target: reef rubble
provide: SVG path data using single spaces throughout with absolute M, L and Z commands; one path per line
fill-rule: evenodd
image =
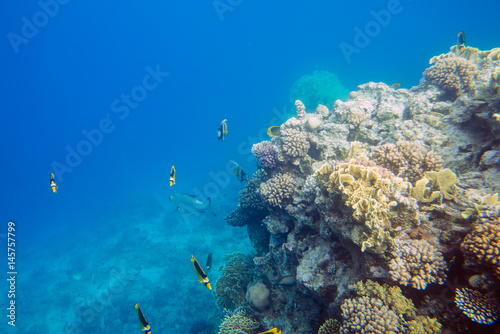
M 255 251 L 253 260 L 255 267 L 249 280 L 264 285 L 269 291 L 270 306 L 252 312 L 262 328 L 278 327 L 284 333 L 355 333 L 361 331 L 372 333 L 395 333 L 488 332 L 500 314 L 465 298 L 484 296 L 496 306 L 500 297 L 500 202 L 497 194 L 500 190 L 500 68 L 499 49 L 483 51 L 469 47 L 454 47 L 447 53 L 433 58 L 419 85 L 408 89 L 395 89 L 383 83 L 370 82 L 362 85 L 345 101 L 337 100 L 331 110 L 324 106 L 307 106 L 296 100 L 296 115 L 282 124 L 279 136 L 255 145 L 252 151 L 265 168 L 265 173 L 256 173 L 241 193 L 238 208 L 225 219 L 232 226 L 246 226 Z M 406 305 L 401 312 L 401 301 Z

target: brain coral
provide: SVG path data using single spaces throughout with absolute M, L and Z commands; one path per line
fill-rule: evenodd
M 424 71 L 423 76 L 430 82 L 435 84 L 445 90 L 459 93 L 472 91 L 474 79 L 476 74 L 477 69 L 474 63 L 466 59 L 459 57 L 451 57 L 439 60 L 432 66 Z
M 400 141 L 395 144 L 385 144 L 375 148 L 372 155 L 372 159 L 380 166 L 384 167 L 390 170 L 400 177 L 406 178 L 413 183 L 423 177 L 425 172 L 432 171 L 437 171 L 441 169 L 443 162 L 441 158 L 432 151 L 428 151 L 417 144 L 406 141 Z
M 288 156 L 293 158 L 297 157 L 301 157 L 306 155 L 309 149 L 310 145 L 305 136 L 302 132 L 294 129 L 286 129 L 281 131 L 282 148 L 284 153 Z
M 286 200 L 290 199 L 295 192 L 295 185 L 291 176 L 287 174 L 278 174 L 260 185 L 260 192 L 262 196 L 267 203 L 272 206 L 282 206 Z
M 311 75 L 305 75 L 295 82 L 292 87 L 290 93 L 290 101 L 293 102 L 300 100 L 309 108 L 314 109 L 320 104 L 324 105 L 331 108 L 336 100 L 346 98 L 350 92 L 345 88 L 344 88 L 337 76 L 331 72 L 325 71 L 316 71 Z
M 461 249 L 465 256 L 466 260 L 466 266 L 471 267 L 477 267 L 492 270 L 496 277 L 500 279 L 500 225 L 498 221 L 491 221 L 476 226 L 473 231 L 466 236 L 461 246 Z
M 389 273 L 392 279 L 405 286 L 409 285 L 420 290 L 425 290 L 428 284 L 434 283 L 443 284 L 446 278 L 447 266 L 441 253 L 433 246 L 424 240 L 413 240 L 395 240 L 395 250 L 391 254 L 395 257 L 389 263 Z
M 361 333 L 388 334 L 403 333 L 403 328 L 399 317 L 391 310 L 378 298 L 372 298 L 364 296 L 353 299 L 346 299 L 341 307 L 342 312 L 342 316 L 344 320 L 340 333 L 347 334 Z

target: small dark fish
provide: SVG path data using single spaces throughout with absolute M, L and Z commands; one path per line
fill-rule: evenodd
M 465 44 L 466 42 L 465 34 L 464 31 L 460 31 L 457 36 L 458 37 L 457 40 L 457 44 L 459 47 Z
M 174 185 L 176 181 L 175 175 L 176 171 L 174 165 L 172 165 L 170 173 L 170 179 L 169 177 L 170 186 Z
M 210 270 L 212 266 L 212 260 L 213 254 L 214 253 L 210 252 L 207 257 L 206 264 L 206 272 L 208 273 Z
M 141 309 L 138 304 L 137 302 L 135 305 L 142 330 L 145 334 L 151 333 L 151 329 Z
M 227 121 L 227 119 L 224 119 L 221 123 L 218 129 L 217 130 L 218 136 L 218 140 L 220 140 L 224 141 L 225 139 L 225 135 L 228 134 Z
M 296 276 L 292 275 L 287 275 L 289 276 L 285 276 L 276 284 L 280 285 L 285 286 L 292 286 L 296 284 Z
M 267 133 L 270 137 L 279 136 L 280 134 L 280 126 L 272 126 L 268 128 Z

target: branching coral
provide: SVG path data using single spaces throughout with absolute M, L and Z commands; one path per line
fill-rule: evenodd
M 256 178 L 252 178 L 246 185 L 244 189 L 240 191 L 239 196 L 239 207 L 247 214 L 251 216 L 260 214 L 266 209 L 266 205 L 260 193 L 260 179 Z
M 389 262 L 390 274 L 392 279 L 405 286 L 409 285 L 420 290 L 425 290 L 428 284 L 435 283 L 444 284 L 446 277 L 447 266 L 441 253 L 433 246 L 424 240 L 413 240 L 395 240 L 395 249 L 391 254 L 395 257 Z
M 239 227 L 247 225 L 251 218 L 240 208 L 237 208 L 230 213 L 224 217 L 225 222 L 230 226 Z
M 338 334 L 340 329 L 340 323 L 338 320 L 334 319 L 328 319 L 319 329 L 318 334 Z
M 432 171 L 437 171 L 441 169 L 443 162 L 441 158 L 433 152 L 427 150 L 415 143 L 404 141 L 400 141 L 395 144 L 385 144 L 374 149 L 372 158 L 377 164 L 390 170 L 400 177 L 407 178 L 412 183 L 422 178 L 425 172 Z
M 364 283 L 361 281 L 357 282 L 354 288 L 358 295 L 363 296 L 367 296 L 373 298 L 378 298 L 382 300 L 384 304 L 388 306 L 391 310 L 395 311 L 398 316 L 416 317 L 416 309 L 412 301 L 404 296 L 400 288 L 396 286 L 390 286 L 386 284 L 380 285 L 379 283 L 369 280 Z
M 252 152 L 255 156 L 261 165 L 265 168 L 275 168 L 278 162 L 277 157 L 277 153 L 275 147 L 268 141 L 263 141 L 252 146 Z
M 476 226 L 473 231 L 466 236 L 461 246 L 461 249 L 465 256 L 467 267 L 476 268 L 480 270 L 481 268 L 491 270 L 500 280 L 500 226 L 499 221 L 494 222 L 490 221 Z
M 406 325 L 407 329 L 406 333 L 411 334 L 442 334 L 442 325 L 438 322 L 436 318 L 431 318 L 427 316 L 417 316 L 415 320 L 409 321 Z
M 250 314 L 243 309 L 238 309 L 231 313 L 226 314 L 220 326 L 218 334 L 250 334 L 255 332 L 253 331 L 260 327 L 259 322 L 258 322 L 252 318 Z
M 245 296 L 247 285 L 251 282 L 253 274 L 254 266 L 253 261 L 251 256 L 238 253 L 228 256 L 221 276 L 217 280 L 215 285 L 216 303 L 219 308 L 224 309 L 233 310 L 245 304 Z
M 348 162 L 344 162 L 333 165 L 329 164 L 325 164 L 314 174 L 318 180 L 319 184 L 327 189 L 327 192 L 341 194 L 345 204 L 353 210 L 353 218 L 358 222 L 362 224 L 362 229 L 367 231 L 360 233 L 353 231 L 352 235 L 352 239 L 356 244 L 360 245 L 363 252 L 367 249 L 377 253 L 382 253 L 392 241 L 389 233 L 387 230 L 390 226 L 388 219 L 388 213 L 392 204 L 387 197 L 387 193 L 394 191 L 398 180 L 384 179 L 378 172 L 378 168 L 356 164 L 356 160 L 353 159 Z
M 473 321 L 482 324 L 492 324 L 500 319 L 500 300 L 495 296 L 491 294 L 489 295 L 485 295 L 478 291 L 468 288 L 457 288 L 455 292 L 455 303 L 459 309 Z
M 281 206 L 287 203 L 285 202 L 290 199 L 295 192 L 295 185 L 293 179 L 290 175 L 286 174 L 278 174 L 260 185 L 260 193 L 264 199 L 269 205 L 274 206 Z
M 403 333 L 403 328 L 399 317 L 383 303 L 381 299 L 366 297 L 366 296 L 353 299 L 346 299 L 341 307 L 344 322 L 340 333 L 347 334 L 361 333 L 388 334 Z
M 487 60 L 492 61 L 499 60 L 500 52 L 500 48 L 495 48 L 490 50 L 486 50 L 482 51 L 477 48 L 466 46 L 461 45 L 461 46 L 454 45 L 450 48 L 450 52 L 436 56 L 430 59 L 429 64 L 432 64 L 444 59 L 452 57 L 461 57 L 466 59 L 471 60 L 477 63 L 481 63 Z
M 294 129 L 286 129 L 281 131 L 282 149 L 284 153 L 288 156 L 293 158 L 297 157 L 301 157 L 306 155 L 309 149 L 310 145 L 305 136 L 302 132 Z
M 450 58 L 446 58 L 439 60 L 432 66 L 424 71 L 423 76 L 430 82 L 435 84 L 445 90 L 460 94 L 463 92 L 467 92 L 472 91 L 474 79 L 476 74 L 477 68 L 474 63 L 466 59 L 459 57 L 452 57 Z

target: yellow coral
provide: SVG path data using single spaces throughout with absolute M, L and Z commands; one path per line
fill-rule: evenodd
M 416 320 L 409 321 L 407 324 L 408 328 L 407 333 L 410 334 L 437 334 L 441 333 L 442 325 L 438 322 L 436 318 L 431 318 L 427 316 L 417 316 Z
M 238 309 L 233 312 L 226 314 L 219 328 L 218 334 L 247 334 L 251 333 L 259 327 L 259 323 L 255 320 L 250 317 L 243 309 Z
M 367 248 L 376 253 L 382 253 L 388 245 L 393 243 L 389 233 L 386 229 L 390 228 L 390 223 L 388 220 L 388 213 L 391 207 L 390 202 L 387 197 L 387 193 L 395 190 L 398 182 L 402 182 L 402 180 L 397 178 L 389 179 L 382 178 L 378 171 L 377 167 L 364 166 L 356 164 L 355 160 L 350 160 L 333 166 L 329 164 L 323 166 L 314 174 L 318 181 L 318 183 L 326 188 L 328 192 L 341 194 L 345 204 L 353 210 L 353 218 L 359 223 L 363 224 L 361 230 L 367 230 L 367 232 L 360 232 L 360 228 L 355 228 L 351 236 L 353 242 L 361 246 L 363 253 Z
M 340 323 L 338 320 L 334 319 L 328 319 L 319 329 L 318 334 L 338 334 L 340 329 Z
M 484 223 L 476 226 L 474 230 L 466 236 L 461 246 L 462 251 L 466 258 L 466 265 L 470 267 L 479 266 L 485 268 L 491 269 L 496 276 L 500 279 L 500 221 L 493 221 Z

